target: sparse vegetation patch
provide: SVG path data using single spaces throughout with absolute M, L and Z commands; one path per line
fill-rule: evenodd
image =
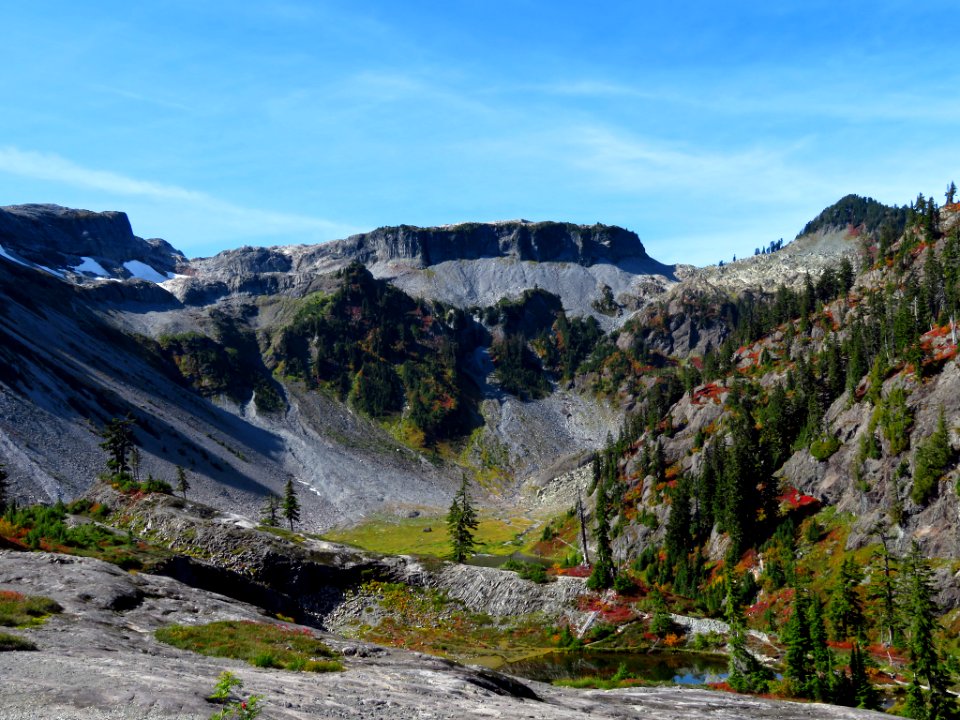
M 219 621 L 198 626 L 187 626 L 175 625 L 158 629 L 155 634 L 158 640 L 172 646 L 210 656 L 231 658 L 243 660 L 256 667 L 313 672 L 327 672 L 343 670 L 343 666 L 335 657 L 335 653 L 306 629 L 298 629 L 276 624 L 247 621 Z

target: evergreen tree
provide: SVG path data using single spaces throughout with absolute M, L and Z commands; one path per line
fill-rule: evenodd
M 300 521 L 300 505 L 293 482 L 292 478 L 289 478 L 285 486 L 284 495 L 281 507 L 283 517 L 287 520 L 291 531 L 294 529 L 294 523 Z
M 452 548 L 451 557 L 454 562 L 462 563 L 474 552 L 475 546 L 474 532 L 478 526 L 478 519 L 468 492 L 468 481 L 464 474 L 460 487 L 452 502 L 447 515 L 447 526 Z
M 270 493 L 267 498 L 262 509 L 260 521 L 264 525 L 270 527 L 276 527 L 279 525 L 278 516 L 281 504 L 280 498 L 273 493 Z
M 878 526 L 874 531 L 879 537 L 883 549 L 874 556 L 882 562 L 882 569 L 872 573 L 872 581 L 868 590 L 869 597 L 880 604 L 880 612 L 878 620 L 881 642 L 901 648 L 903 644 L 903 626 L 902 617 L 897 602 L 897 587 L 898 583 L 896 563 L 888 548 L 888 538 L 882 533 L 882 528 Z
M 610 503 L 608 483 L 604 477 L 598 485 L 595 518 L 596 560 L 587 583 L 588 588 L 595 590 L 608 588 L 612 586 L 614 579 L 614 571 L 609 526 Z M 608 467 L 610 463 L 604 463 L 603 467 Z
M 141 478 L 140 472 L 142 461 L 142 455 L 139 449 L 135 444 L 130 449 L 129 458 L 130 466 L 134 482 L 139 483 Z
M 186 499 L 186 495 L 191 486 L 186 471 L 183 467 L 178 465 L 176 468 L 177 483 L 175 489 L 182 494 L 183 498 Z
M 726 582 L 727 589 L 726 598 L 726 617 L 729 627 L 729 636 L 728 640 L 729 652 L 728 677 L 727 681 L 732 688 L 738 692 L 762 693 L 766 692 L 773 677 L 773 673 L 758 661 L 756 657 L 747 649 L 746 640 L 747 634 L 745 621 L 740 603 L 737 582 L 728 576 Z
M 908 645 L 913 682 L 910 691 L 912 717 L 916 720 L 947 720 L 957 717 L 956 701 L 948 692 L 949 676 L 942 661 L 937 642 L 937 609 L 933 599 L 932 571 L 920 553 L 919 547 L 915 542 L 906 563 L 906 604 L 909 618 Z M 926 685 L 928 689 L 924 691 L 921 685 Z
M 911 497 L 917 504 L 923 504 L 936 493 L 939 480 L 949 468 L 953 455 L 946 423 L 944 407 L 941 405 L 938 419 L 937 428 L 916 450 Z
M 799 697 L 813 697 L 815 693 L 815 670 L 812 658 L 813 645 L 810 635 L 808 607 L 811 599 L 805 588 L 796 588 L 790 617 L 783 631 L 782 640 L 786 647 L 784 676 L 789 682 L 792 694 Z
M 0 464 L 0 511 L 5 510 L 8 500 L 9 485 L 8 478 L 8 474 L 3 464 Z
M 812 649 L 812 656 L 815 675 L 814 698 L 824 702 L 832 702 L 838 693 L 840 677 L 833 670 L 834 658 L 827 641 L 827 634 L 823 616 L 823 604 L 818 596 L 813 595 L 808 606 L 808 624 Z
M 829 600 L 827 614 L 834 640 L 844 641 L 853 636 L 862 637 L 864 630 L 864 617 L 862 600 L 857 589 L 863 578 L 862 572 L 853 557 L 847 557 L 843 561 Z
M 691 548 L 692 543 L 691 502 L 689 482 L 685 478 L 681 478 L 672 494 L 671 508 L 666 531 L 665 546 L 669 564 L 674 565 L 681 560 L 685 560 Z
M 826 631 L 824 626 L 821 600 L 805 588 L 797 588 L 795 594 L 791 616 L 784 630 L 782 640 L 786 646 L 785 667 L 785 676 L 789 682 L 792 691 L 796 696 L 830 702 L 838 693 L 839 678 L 833 670 L 833 658 L 828 646 Z
M 866 668 L 863 653 L 858 643 L 854 643 L 851 651 L 850 662 L 850 679 L 852 704 L 859 708 L 875 710 L 880 710 L 881 706 L 879 694 L 874 686 L 870 683 L 866 673 Z
M 131 469 L 129 460 L 134 441 L 132 428 L 134 421 L 129 415 L 125 418 L 114 418 L 109 421 L 100 434 L 103 439 L 99 446 L 108 453 L 107 466 L 113 478 L 120 480 L 132 480 L 130 473 Z
M 656 484 L 664 483 L 666 480 L 666 471 L 667 467 L 664 453 L 661 441 L 658 437 L 655 448 L 650 472 L 653 476 Z

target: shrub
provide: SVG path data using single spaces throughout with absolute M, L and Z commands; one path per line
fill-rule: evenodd
M 587 634 L 587 641 L 590 643 L 598 642 L 611 636 L 616 633 L 616 626 L 609 623 L 601 622 L 593 625 L 589 630 Z
M 171 626 L 158 629 L 154 635 L 161 642 L 205 655 L 240 659 L 258 667 L 270 667 L 298 671 L 324 672 L 342 670 L 343 666 L 339 661 L 331 659 L 335 653 L 306 629 L 302 630 L 274 624 L 249 621 L 220 621 L 198 626 Z
M 8 633 L 0 632 L 0 652 L 5 651 L 32 651 L 37 650 L 36 644 L 24 638 L 14 635 Z
M 613 587 L 616 592 L 622 595 L 627 595 L 636 591 L 637 587 L 635 582 L 630 576 L 623 572 L 620 572 L 614 579 Z
M 572 632 L 568 626 L 564 626 L 560 631 L 558 641 L 558 646 L 562 648 L 573 650 L 577 650 L 583 647 L 583 641 Z
M 260 695 L 252 695 L 245 700 L 241 698 L 233 699 L 233 689 L 240 690 L 243 684 L 241 680 L 228 671 L 224 671 L 219 677 L 213 692 L 208 697 L 208 701 L 225 704 L 221 710 L 211 715 L 210 720 L 225 720 L 232 718 L 239 720 L 253 720 L 261 714 L 262 710 L 260 706 L 264 697 Z
M 898 455 L 909 447 L 910 439 L 910 429 L 913 424 L 913 415 L 906 403 L 906 391 L 901 387 L 895 387 L 883 401 L 877 409 L 877 420 L 880 425 L 884 435 L 890 445 L 890 454 Z
M 62 611 L 61 606 L 52 599 L 41 596 L 29 596 L 13 591 L 0 591 L 0 626 L 13 627 L 27 627 L 39 625 L 49 616 Z
M 951 462 L 953 454 L 949 439 L 949 433 L 946 426 L 944 411 L 941 407 L 937 428 L 920 446 L 916 451 L 913 484 L 911 491 L 911 497 L 916 504 L 924 504 L 935 493 L 939 480 L 947 470 Z
M 501 565 L 502 569 L 513 571 L 517 573 L 521 578 L 541 584 L 548 582 L 548 578 L 545 567 L 537 563 L 519 561 L 511 559 Z
M 822 437 L 816 440 L 811 444 L 810 449 L 811 454 L 817 461 L 824 461 L 837 452 L 841 445 L 839 439 L 833 436 Z

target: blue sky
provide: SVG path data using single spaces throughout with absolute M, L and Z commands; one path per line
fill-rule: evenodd
M 38 0 L 5 8 L 0 60 L 0 205 L 35 201 L 128 213 L 138 235 L 165 238 L 192 257 L 242 245 L 317 242 L 388 224 L 424 225 L 517 218 L 617 224 L 637 231 L 652 256 L 667 262 L 711 263 L 780 238 L 790 239 L 821 209 L 851 191 L 901 205 L 924 193 L 942 200 L 947 182 L 960 179 L 960 74 L 956 56 L 955 5 L 944 2 L 717 2 L 654 3 L 541 1 L 351 2 L 48 2 Z

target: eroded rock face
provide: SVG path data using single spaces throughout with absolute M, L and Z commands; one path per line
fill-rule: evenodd
M 657 720 L 677 720 L 708 713 L 712 718 L 880 718 L 877 713 L 813 704 L 796 704 L 683 688 L 638 688 L 629 690 L 584 692 L 519 681 L 488 670 L 464 667 L 446 660 L 318 634 L 329 646 L 344 653 L 345 672 L 321 674 L 259 669 L 231 659 L 206 657 L 158 643 L 152 632 L 168 624 L 198 624 L 221 620 L 272 621 L 256 608 L 213 593 L 195 590 L 169 578 L 127 573 L 97 560 L 44 553 L 0 552 L 0 589 L 53 597 L 65 610 L 38 628 L 14 632 L 27 636 L 40 648 L 35 652 L 0 652 L 0 720 L 206 719 L 218 708 L 205 701 L 221 672 L 228 669 L 243 681 L 245 693 L 264 695 L 264 716 L 278 720 L 336 719 L 399 720 L 430 718 L 454 720 L 482 716 L 510 720 L 527 717 L 557 720 L 642 717 Z M 136 603 L 118 602 L 118 598 L 138 598 Z
M 25 261 L 60 272 L 80 268 L 70 274 L 76 280 L 99 277 L 128 278 L 148 272 L 139 266 L 125 267 L 124 263 L 141 263 L 162 276 L 174 272 L 186 263 L 186 257 L 165 241 L 158 239 L 144 240 L 134 235 L 127 214 L 120 212 L 99 213 L 45 204 L 31 204 L 0 207 L 0 244 L 9 253 L 14 253 Z M 94 261 L 85 263 L 85 258 Z
M 554 222 L 533 223 L 520 220 L 494 223 L 470 223 L 434 228 L 421 228 L 406 226 L 380 228 L 370 233 L 353 236 L 342 242 L 344 251 L 366 264 L 400 259 L 417 261 L 426 267 L 451 260 L 471 260 L 496 257 L 511 257 L 523 261 L 550 262 L 570 262 L 587 266 L 600 262 L 616 263 L 628 259 L 650 259 L 636 233 L 614 226 L 598 225 L 588 226 Z

